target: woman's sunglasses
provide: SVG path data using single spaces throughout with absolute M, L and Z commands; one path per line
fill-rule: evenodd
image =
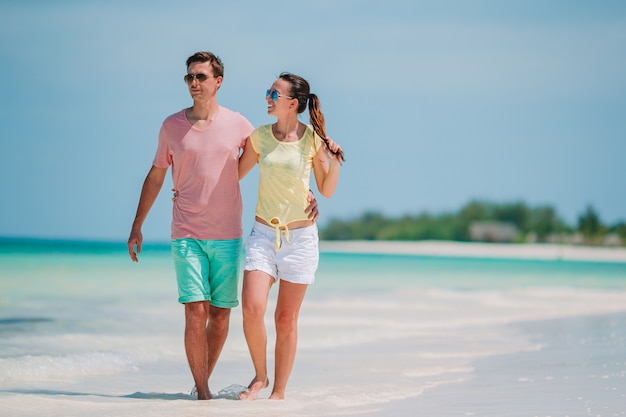
M 284 95 L 280 94 L 278 91 L 269 89 L 267 90 L 266 91 L 266 96 L 264 97 L 270 97 L 272 101 L 276 101 L 279 97 L 284 97 L 289 99 L 293 99 L 293 97 L 291 97 Z

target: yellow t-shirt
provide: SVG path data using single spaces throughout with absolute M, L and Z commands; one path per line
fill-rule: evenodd
M 259 164 L 260 174 L 258 192 L 258 201 L 256 209 L 256 215 L 276 227 L 285 227 L 291 222 L 299 220 L 307 220 L 308 216 L 304 211 L 309 204 L 308 199 L 310 176 L 314 157 L 322 145 L 322 139 L 316 134 L 311 126 L 307 126 L 304 135 L 297 142 L 282 142 L 276 139 L 272 132 L 272 125 L 263 125 L 254 130 L 250 137 L 251 144 L 259 156 Z

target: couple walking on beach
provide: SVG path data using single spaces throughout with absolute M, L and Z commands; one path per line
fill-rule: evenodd
M 317 203 L 309 187 L 311 168 L 319 191 L 325 198 L 333 195 L 337 184 L 343 152 L 339 145 L 326 136 L 324 119 L 318 97 L 310 92 L 309 82 L 299 76 L 283 72 L 266 92 L 267 113 L 277 118 L 276 123 L 255 128 L 242 115 L 217 104 L 217 93 L 224 77 L 224 68 L 220 58 L 210 52 L 198 52 L 186 59 L 187 73 L 184 78 L 194 104 L 166 118 L 161 126 L 156 154 L 143 184 L 136 214 L 127 244 L 131 259 L 137 263 L 143 240 L 141 228 L 162 187 L 167 171 L 171 165 L 174 190 L 171 235 L 171 248 L 178 285 L 179 301 L 185 305 L 185 326 L 184 341 L 187 358 L 200 400 L 211 399 L 208 382 L 228 335 L 231 308 L 238 306 L 238 283 L 242 236 L 242 204 L 239 182 L 257 163 L 260 171 L 258 198 L 253 228 L 245 244 L 245 260 L 242 296 L 243 330 L 256 374 L 240 399 L 256 399 L 259 391 L 269 385 L 266 355 L 267 338 L 264 317 L 272 285 L 278 280 L 279 286 L 274 318 L 276 330 L 274 385 L 269 399 L 283 399 L 296 354 L 298 314 L 308 285 L 313 283 L 319 260 L 317 217 Z M 297 118 L 308 106 L 311 126 L 304 124 Z

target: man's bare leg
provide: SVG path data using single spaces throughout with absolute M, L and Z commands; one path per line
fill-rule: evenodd
M 198 396 L 198 400 L 207 400 L 211 398 L 208 386 L 208 359 L 207 326 L 209 302 L 193 302 L 185 304 L 185 317 L 186 321 L 184 339 L 187 357 L 190 368 L 196 387 Z
M 211 305 L 209 308 L 209 315 L 208 324 L 206 330 L 206 336 L 208 349 L 207 374 L 207 380 L 211 376 L 224 345 L 228 335 L 229 327 L 229 321 L 231 309 L 227 308 L 220 308 Z
M 242 295 L 243 329 L 255 371 L 255 376 L 250 383 L 247 391 L 240 393 L 240 400 L 255 400 L 260 390 L 268 386 L 269 382 L 267 371 L 266 356 L 267 338 L 264 318 L 267 306 L 269 291 L 274 281 L 273 277 L 261 271 L 245 271 L 243 284 Z
M 297 344 L 298 320 L 300 309 L 308 286 L 304 284 L 297 284 L 281 280 L 279 286 L 279 290 L 275 315 L 276 335 L 275 358 L 275 380 L 273 389 L 269 399 L 284 399 L 287 383 L 295 360 Z

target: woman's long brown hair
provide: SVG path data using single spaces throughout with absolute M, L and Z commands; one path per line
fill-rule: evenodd
M 325 119 L 321 109 L 320 100 L 315 94 L 311 94 L 309 83 L 303 78 L 294 74 L 285 72 L 280 74 L 279 78 L 288 82 L 291 86 L 291 97 L 298 99 L 298 114 L 302 113 L 306 108 L 308 103 L 310 121 L 316 134 L 323 140 L 329 150 L 330 150 L 329 143 L 326 133 L 325 126 Z M 337 152 L 330 151 L 342 160 L 345 161 L 343 152 L 340 148 Z

